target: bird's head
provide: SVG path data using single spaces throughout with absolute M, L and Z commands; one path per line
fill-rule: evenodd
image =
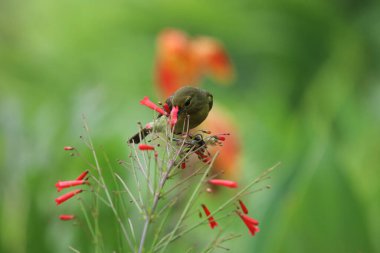
M 207 112 L 210 111 L 213 105 L 213 96 L 208 92 L 204 90 L 194 87 L 186 86 L 176 91 L 173 96 L 172 102 L 173 106 L 179 106 L 179 113 L 193 114 L 206 109 L 207 107 Z

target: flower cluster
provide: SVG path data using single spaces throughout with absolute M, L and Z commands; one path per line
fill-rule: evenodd
M 62 191 L 64 189 L 82 185 L 89 185 L 88 179 L 87 176 L 90 170 L 86 170 L 80 174 L 76 179 L 72 180 L 62 181 L 58 181 L 55 186 L 56 186 L 58 192 Z M 75 189 L 60 196 L 55 199 L 56 205 L 60 205 L 70 199 L 84 191 L 81 189 Z M 63 221 L 71 220 L 75 218 L 75 215 L 69 214 L 63 214 L 59 216 L 60 221 L 61 220 L 65 220 Z M 65 145 L 64 150 L 69 151 L 75 150 L 75 148 L 70 146 L 66 146 Z
M 248 216 L 248 210 L 245 205 L 240 199 L 239 201 L 240 207 L 242 210 L 242 212 L 236 209 L 236 213 L 241 219 L 249 230 L 250 233 L 253 237 L 258 231 L 259 233 L 259 227 L 258 229 L 259 222 L 255 219 Z M 212 230 L 214 227 L 218 226 L 218 224 L 215 220 L 215 219 L 211 214 L 211 213 L 205 204 L 202 204 L 201 206 L 205 213 L 208 218 L 209 224 Z M 224 186 L 230 187 L 231 182 L 229 182 Z
M 207 75 L 222 83 L 227 83 L 234 78 L 233 66 L 225 48 L 217 39 L 207 36 L 199 36 L 191 38 L 183 31 L 175 29 L 164 29 L 159 35 L 157 41 L 156 72 L 156 82 L 164 96 L 168 97 L 176 90 L 184 85 L 192 84 L 196 84 L 203 76 Z

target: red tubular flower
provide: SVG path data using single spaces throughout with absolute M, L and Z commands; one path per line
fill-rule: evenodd
M 254 236 L 256 232 L 258 232 L 260 231 L 258 227 L 259 222 L 256 220 L 244 214 L 241 214 L 240 212 L 236 212 L 245 224 L 249 230 L 252 236 Z
M 139 144 L 138 146 L 140 150 L 145 151 L 150 150 L 154 150 L 155 148 L 154 146 L 145 144 Z
M 71 180 L 67 181 L 58 181 L 58 183 L 56 183 L 56 187 L 58 192 L 60 192 L 62 189 L 67 188 L 74 186 L 85 184 L 88 184 L 88 181 L 84 180 Z
M 66 151 L 74 150 L 76 148 L 69 146 L 65 146 L 64 149 Z
M 181 168 L 184 169 L 186 168 L 186 163 L 184 162 L 182 163 L 181 164 Z
M 154 110 L 161 114 L 166 115 L 168 114 L 164 111 L 165 110 L 161 108 L 155 104 L 151 101 L 149 99 L 146 95 L 143 100 L 140 101 L 140 104 L 144 105 L 148 107 L 153 110 Z
M 75 217 L 76 216 L 72 215 L 62 214 L 64 215 L 60 215 L 59 218 L 60 220 L 65 221 L 71 220 L 75 218 Z
M 248 214 L 248 210 L 245 204 L 240 200 L 239 199 L 239 203 L 242 210 L 244 214 Z
M 83 172 L 75 179 L 78 180 L 82 180 L 86 177 L 89 172 L 89 170 L 87 170 Z
M 77 190 L 75 190 L 65 194 L 55 199 L 55 200 L 57 204 L 58 205 L 62 204 L 64 202 L 73 197 L 77 194 L 81 193 L 84 190 L 79 189 Z
M 217 139 L 221 141 L 225 141 L 226 138 L 223 136 L 216 136 Z
M 171 111 L 170 114 L 170 124 L 172 128 L 176 123 L 178 119 L 178 110 L 179 110 L 178 106 L 174 106 Z
M 218 224 L 215 220 L 213 216 L 210 215 L 211 213 L 207 207 L 203 204 L 201 205 L 206 215 L 207 217 L 208 215 L 209 224 L 211 228 L 212 229 L 217 226 L 218 226 Z
M 238 186 L 237 182 L 229 180 L 217 179 L 212 179 L 208 181 L 211 184 L 221 186 L 232 188 L 237 188 Z

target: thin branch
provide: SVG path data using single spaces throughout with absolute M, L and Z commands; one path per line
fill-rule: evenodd
M 208 174 L 211 169 L 214 162 L 219 153 L 218 151 L 213 158 L 210 164 L 194 190 L 182 213 L 178 221 L 173 230 L 170 234 L 169 238 L 163 246 L 162 251 L 163 253 L 170 242 L 171 242 L 174 235 L 177 231 L 179 227 L 182 223 L 185 217 L 191 206 L 192 206 L 196 196 L 197 195 L 200 188 Z
M 115 174 L 116 178 L 119 179 L 119 180 L 123 186 L 124 187 L 131 198 L 133 203 L 134 203 L 140 213 L 143 213 L 143 211 L 139 204 L 139 203 L 136 199 L 132 193 L 129 188 L 120 176 L 116 173 Z

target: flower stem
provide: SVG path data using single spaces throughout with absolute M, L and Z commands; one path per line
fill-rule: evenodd
M 198 192 L 200 188 L 204 182 L 208 174 L 211 169 L 214 162 L 219 153 L 219 150 L 214 156 L 210 164 L 207 169 L 204 173 L 202 177 L 199 181 L 184 209 L 178 221 L 166 242 L 163 247 L 161 251 L 164 252 L 168 244 L 171 242 L 174 235 L 182 223 L 190 208 L 192 206 Z
M 160 181 L 159 186 L 157 190 L 154 195 L 154 198 L 151 210 L 150 209 L 150 214 L 146 213 L 146 217 L 140 242 L 138 253 L 142 252 L 145 241 L 147 234 L 148 228 L 151 221 L 152 215 L 155 211 L 157 207 L 161 192 L 171 171 L 174 167 L 174 163 L 172 163 L 165 172 L 162 177 Z
M 85 119 L 84 120 L 84 126 L 86 131 L 88 135 L 88 140 L 90 148 L 91 151 L 94 158 L 95 163 L 97 171 L 99 176 L 100 182 L 104 187 L 103 188 L 110 206 L 116 218 L 119 223 L 125 237 L 128 243 L 130 248 L 133 249 L 133 246 L 128 234 L 128 233 L 121 219 L 117 210 L 116 209 L 114 204 L 110 193 L 106 185 L 97 156 L 96 151 L 95 151 L 91 137 L 89 133 L 89 128 Z

